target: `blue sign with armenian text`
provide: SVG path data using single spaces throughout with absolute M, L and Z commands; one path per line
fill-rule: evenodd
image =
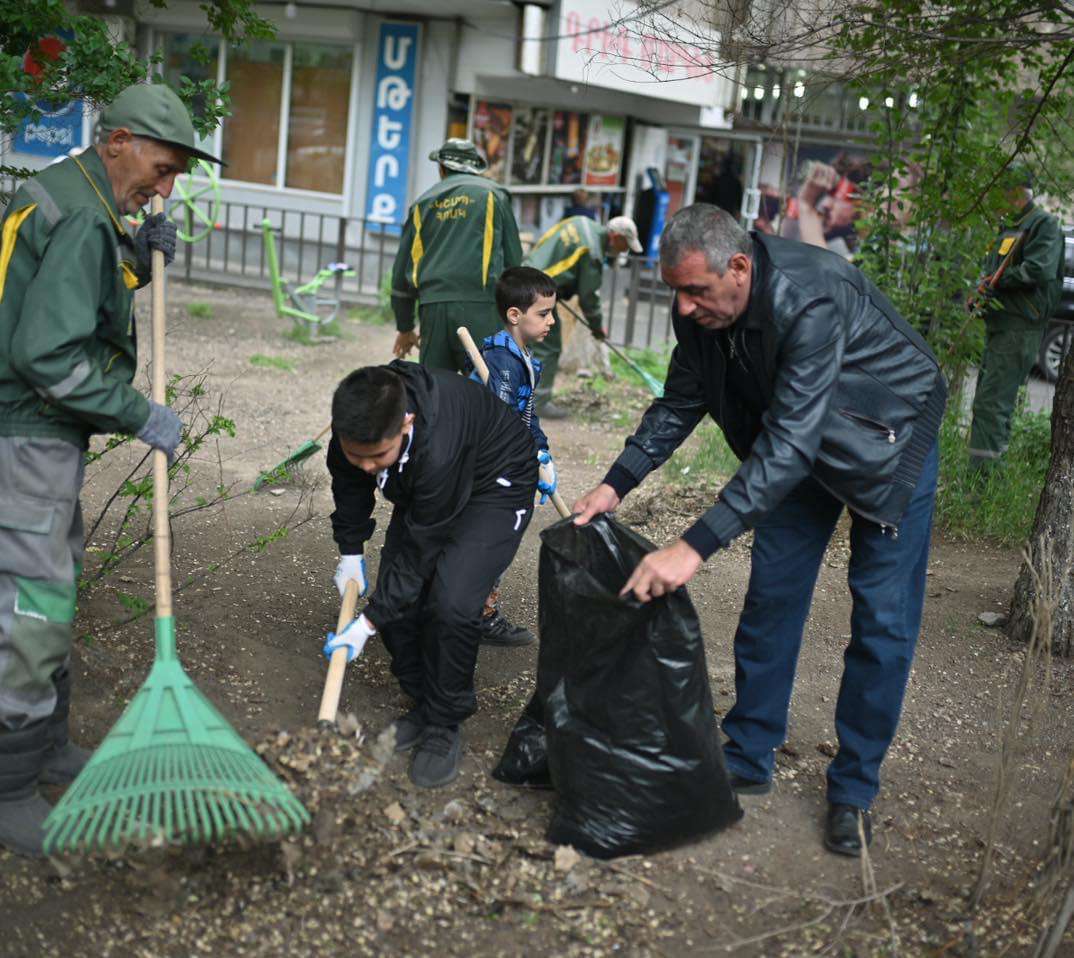
M 368 228 L 398 235 L 406 212 L 414 89 L 416 78 L 420 26 L 416 23 L 384 22 L 380 27 L 377 62 L 366 209 Z
M 70 149 L 82 146 L 83 104 L 81 100 L 73 100 L 57 107 L 44 101 L 38 101 L 38 108 L 42 110 L 42 116 L 36 121 L 29 117 L 20 124 L 13 138 L 12 150 L 22 153 L 45 157 L 63 157 Z

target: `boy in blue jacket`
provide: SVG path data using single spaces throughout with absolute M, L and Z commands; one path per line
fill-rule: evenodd
M 542 271 L 531 267 L 519 266 L 505 269 L 497 283 L 495 294 L 498 312 L 505 328 L 482 342 L 480 346 L 482 356 L 489 370 L 488 387 L 502 400 L 516 410 L 533 437 L 542 471 L 538 487 L 543 505 L 556 488 L 557 480 L 548 442 L 535 409 L 535 396 L 541 375 L 541 361 L 532 354 L 531 345 L 543 341 L 554 324 L 557 289 L 554 281 Z M 498 589 L 494 589 L 488 599 L 482 624 L 482 644 L 512 646 L 529 644 L 535 639 L 528 630 L 512 624 L 501 614 L 497 605 Z M 470 378 L 481 381 L 475 370 Z

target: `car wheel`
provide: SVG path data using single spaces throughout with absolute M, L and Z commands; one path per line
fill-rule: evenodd
M 1037 364 L 1044 378 L 1049 382 L 1056 382 L 1059 377 L 1060 368 L 1065 355 L 1064 346 L 1068 351 L 1074 344 L 1074 326 L 1065 325 L 1051 327 L 1042 341 L 1038 355 Z

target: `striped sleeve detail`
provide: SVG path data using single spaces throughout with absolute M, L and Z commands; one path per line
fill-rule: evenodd
M 534 248 L 540 246 L 552 237 L 557 234 L 566 221 L 567 220 L 560 220 L 546 231 L 537 241 L 534 245 Z
M 21 186 L 37 203 L 40 207 L 47 224 L 51 227 L 60 219 L 61 214 L 58 206 L 51 195 L 37 179 L 29 179 Z
M 2 233 L 0 233 L 0 302 L 3 298 L 6 277 L 17 239 L 18 230 L 29 215 L 37 208 L 37 204 L 32 204 L 10 214 L 3 223 Z
M 573 251 L 570 255 L 545 269 L 544 271 L 549 277 L 554 278 L 564 272 L 574 267 L 579 260 L 590 251 L 588 246 L 580 246 Z
M 493 195 L 490 191 L 487 195 L 482 252 L 482 285 L 487 287 L 495 230 L 495 203 Z
M 412 272 L 412 283 L 416 290 L 418 286 L 418 275 L 420 262 L 424 255 L 424 248 L 421 236 L 421 218 L 419 206 L 416 202 L 413 207 L 413 211 L 412 216 L 415 233 L 411 246 Z

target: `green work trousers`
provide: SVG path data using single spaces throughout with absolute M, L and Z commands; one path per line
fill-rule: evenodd
M 84 552 L 82 515 L 79 500 L 84 467 L 83 450 L 77 446 L 59 439 L 0 436 L 0 730 L 14 731 L 51 716 L 57 705 L 56 681 L 64 673 L 70 654 L 76 602 L 76 587 Z
M 456 331 L 461 326 L 466 326 L 479 348 L 484 338 L 494 334 L 503 328 L 494 303 L 468 302 L 443 302 L 419 306 L 418 316 L 420 337 L 419 362 L 427 367 L 463 372 L 468 368 L 468 359 Z
M 1041 327 L 1001 327 L 991 326 L 986 329 L 986 341 L 975 392 L 969 446 L 970 464 L 976 469 L 986 471 L 995 465 L 1008 450 L 1013 413 L 1019 390 L 1025 382 L 1036 360 L 1044 331 Z
M 558 369 L 559 361 L 563 346 L 562 341 L 562 327 L 561 314 L 557 308 L 555 322 L 543 340 L 532 345 L 532 353 L 540 360 L 542 365 L 541 380 L 535 394 L 535 403 L 539 413 L 541 407 L 551 400 L 554 382 Z

